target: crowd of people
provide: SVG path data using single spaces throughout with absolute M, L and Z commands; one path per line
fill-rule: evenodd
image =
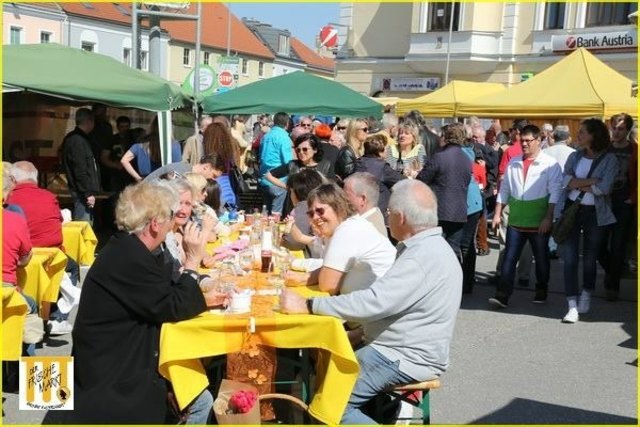
M 306 115 L 293 118 L 286 113 L 259 116 L 250 130 L 244 117 L 202 116 L 197 119 L 198 131 L 182 144 L 174 143 L 174 163 L 160 165 L 157 121 L 147 131 L 130 129 L 128 117 L 118 117 L 114 135 L 100 108 L 76 110 L 76 128 L 66 136 L 62 146 L 63 162 L 74 204 L 73 219 L 91 221 L 97 195 L 103 188 L 114 192 L 114 232 L 84 279 L 81 302 L 73 331 L 76 384 L 76 410 L 70 412 L 70 423 L 163 423 L 167 418 L 166 382 L 158 375 L 159 332 L 163 323 L 193 318 L 208 308 L 226 304 L 226 295 L 216 290 L 200 291 L 198 268 L 215 264 L 204 245 L 235 230 L 225 219 L 240 205 L 233 170 L 238 169 L 247 179 L 254 178 L 268 214 L 279 214 L 288 225 L 281 244 L 293 250 L 303 250 L 308 258 L 302 272 L 290 273 L 328 293 L 328 297 L 305 299 L 290 290 L 282 292 L 281 311 L 341 317 L 362 369 L 341 422 L 347 424 L 375 424 L 366 404 L 392 384 L 405 384 L 437 378 L 448 367 L 449 345 L 462 295 L 474 292 L 476 257 L 490 254 L 488 235 L 493 228 L 503 246 L 496 269 L 496 294 L 488 303 L 498 309 L 508 308 L 518 268 L 526 269 L 535 258 L 535 303 L 546 303 L 551 258 L 562 256 L 568 310 L 562 321 L 573 324 L 589 312 L 598 261 L 605 268 L 607 299 L 615 301 L 636 232 L 637 152 L 633 119 L 627 114 L 614 115 L 607 124 L 599 119 L 586 119 L 573 139 L 568 126 L 537 126 L 524 119 L 514 121 L 507 131 L 494 119 L 486 130 L 476 117 L 434 129 L 415 111 L 400 117 L 386 112 L 380 121 L 374 118 L 337 119 L 327 124 Z M 3 242 L 3 285 L 16 286 L 15 269 L 28 261 L 32 246 L 61 246 L 61 213 L 54 195 L 37 187 L 37 169 L 27 161 L 3 166 L 3 192 L 5 231 Z M 581 205 L 567 239 L 559 245 L 549 239 L 555 222 L 572 203 Z M 210 416 L 211 394 L 205 389 L 183 413 L 187 423 L 205 423 Z M 65 314 L 54 312 L 52 320 L 66 322 Z M 583 278 L 580 290 L 578 275 L 581 254 Z M 74 276 L 78 265 L 70 261 L 68 271 Z

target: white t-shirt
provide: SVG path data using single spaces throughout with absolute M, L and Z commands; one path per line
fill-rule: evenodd
M 387 238 L 382 236 L 368 220 L 358 216 L 353 216 L 341 223 L 336 229 L 325 250 L 323 266 L 346 273 L 339 293 L 344 294 L 367 288 L 378 278 L 383 276 L 395 261 L 396 250 Z
M 578 162 L 575 169 L 575 178 L 582 179 L 586 178 L 592 165 L 593 159 L 589 159 L 583 156 Z M 595 205 L 595 201 L 593 193 L 585 192 L 580 204 L 583 205 L 591 206 Z M 573 201 L 575 201 L 579 194 L 581 190 L 573 189 L 569 194 L 569 198 Z

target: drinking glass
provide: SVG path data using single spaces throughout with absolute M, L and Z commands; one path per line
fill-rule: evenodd
M 240 268 L 248 274 L 253 268 L 254 262 L 254 255 L 252 249 L 248 249 L 243 251 L 239 255 L 239 262 Z

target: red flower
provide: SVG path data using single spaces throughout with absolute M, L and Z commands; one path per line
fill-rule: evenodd
M 229 408 L 235 413 L 246 413 L 250 411 L 254 406 L 257 401 L 257 394 L 252 391 L 245 391 L 241 390 L 234 393 L 229 400 Z

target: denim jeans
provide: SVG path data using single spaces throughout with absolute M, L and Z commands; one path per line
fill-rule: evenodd
M 606 238 L 607 226 L 597 226 L 596 214 L 594 206 L 581 206 L 578 212 L 574 226 L 565 242 L 560 245 L 561 251 L 561 255 L 564 261 L 564 271 L 565 291 L 566 297 L 577 297 L 579 293 L 578 272 L 580 241 L 581 231 L 583 238 L 582 256 L 583 268 L 583 288 L 591 291 L 595 289 L 595 285 L 597 270 L 597 258 Z M 571 202 L 567 201 L 566 207 L 570 206 Z
M 360 373 L 357 380 L 342 418 L 340 424 L 349 424 L 372 425 L 377 423 L 363 412 L 362 408 L 365 404 L 391 386 L 416 382 L 413 378 L 403 373 L 399 369 L 399 362 L 392 362 L 370 346 L 367 345 L 356 351 L 356 356 L 360 366 Z
M 195 424 L 202 425 L 209 424 L 213 405 L 213 399 L 212 395 L 208 389 L 205 389 L 202 393 L 197 396 L 188 408 L 188 414 L 186 424 Z
M 535 261 L 536 269 L 536 290 L 545 291 L 547 290 L 550 274 L 550 267 L 548 243 L 549 234 L 545 234 L 534 231 L 530 232 L 526 231 L 522 231 L 509 226 L 507 229 L 504 258 L 502 263 L 501 276 L 497 291 L 497 296 L 509 298 L 513 291 L 516 267 L 524 246 L 527 241 L 530 243 Z
M 606 272 L 605 283 L 605 288 L 617 291 L 619 290 L 621 277 L 624 270 L 624 264 L 626 253 L 627 244 L 632 237 L 633 239 L 632 229 L 634 217 L 634 205 L 628 204 L 623 201 L 617 201 L 612 203 L 612 210 L 617 222 L 607 227 L 608 234 L 604 241 L 604 246 L 599 256 L 599 260 Z
M 269 211 L 269 214 L 278 213 L 282 213 L 284 208 L 285 201 L 287 194 L 287 190 L 280 187 L 274 185 L 268 186 L 261 185 L 260 188 L 266 205 Z
M 73 212 L 73 219 L 76 221 L 86 221 L 93 225 L 93 208 L 89 208 L 86 203 L 86 200 L 83 200 L 78 193 L 71 192 L 72 199 L 74 203 Z

